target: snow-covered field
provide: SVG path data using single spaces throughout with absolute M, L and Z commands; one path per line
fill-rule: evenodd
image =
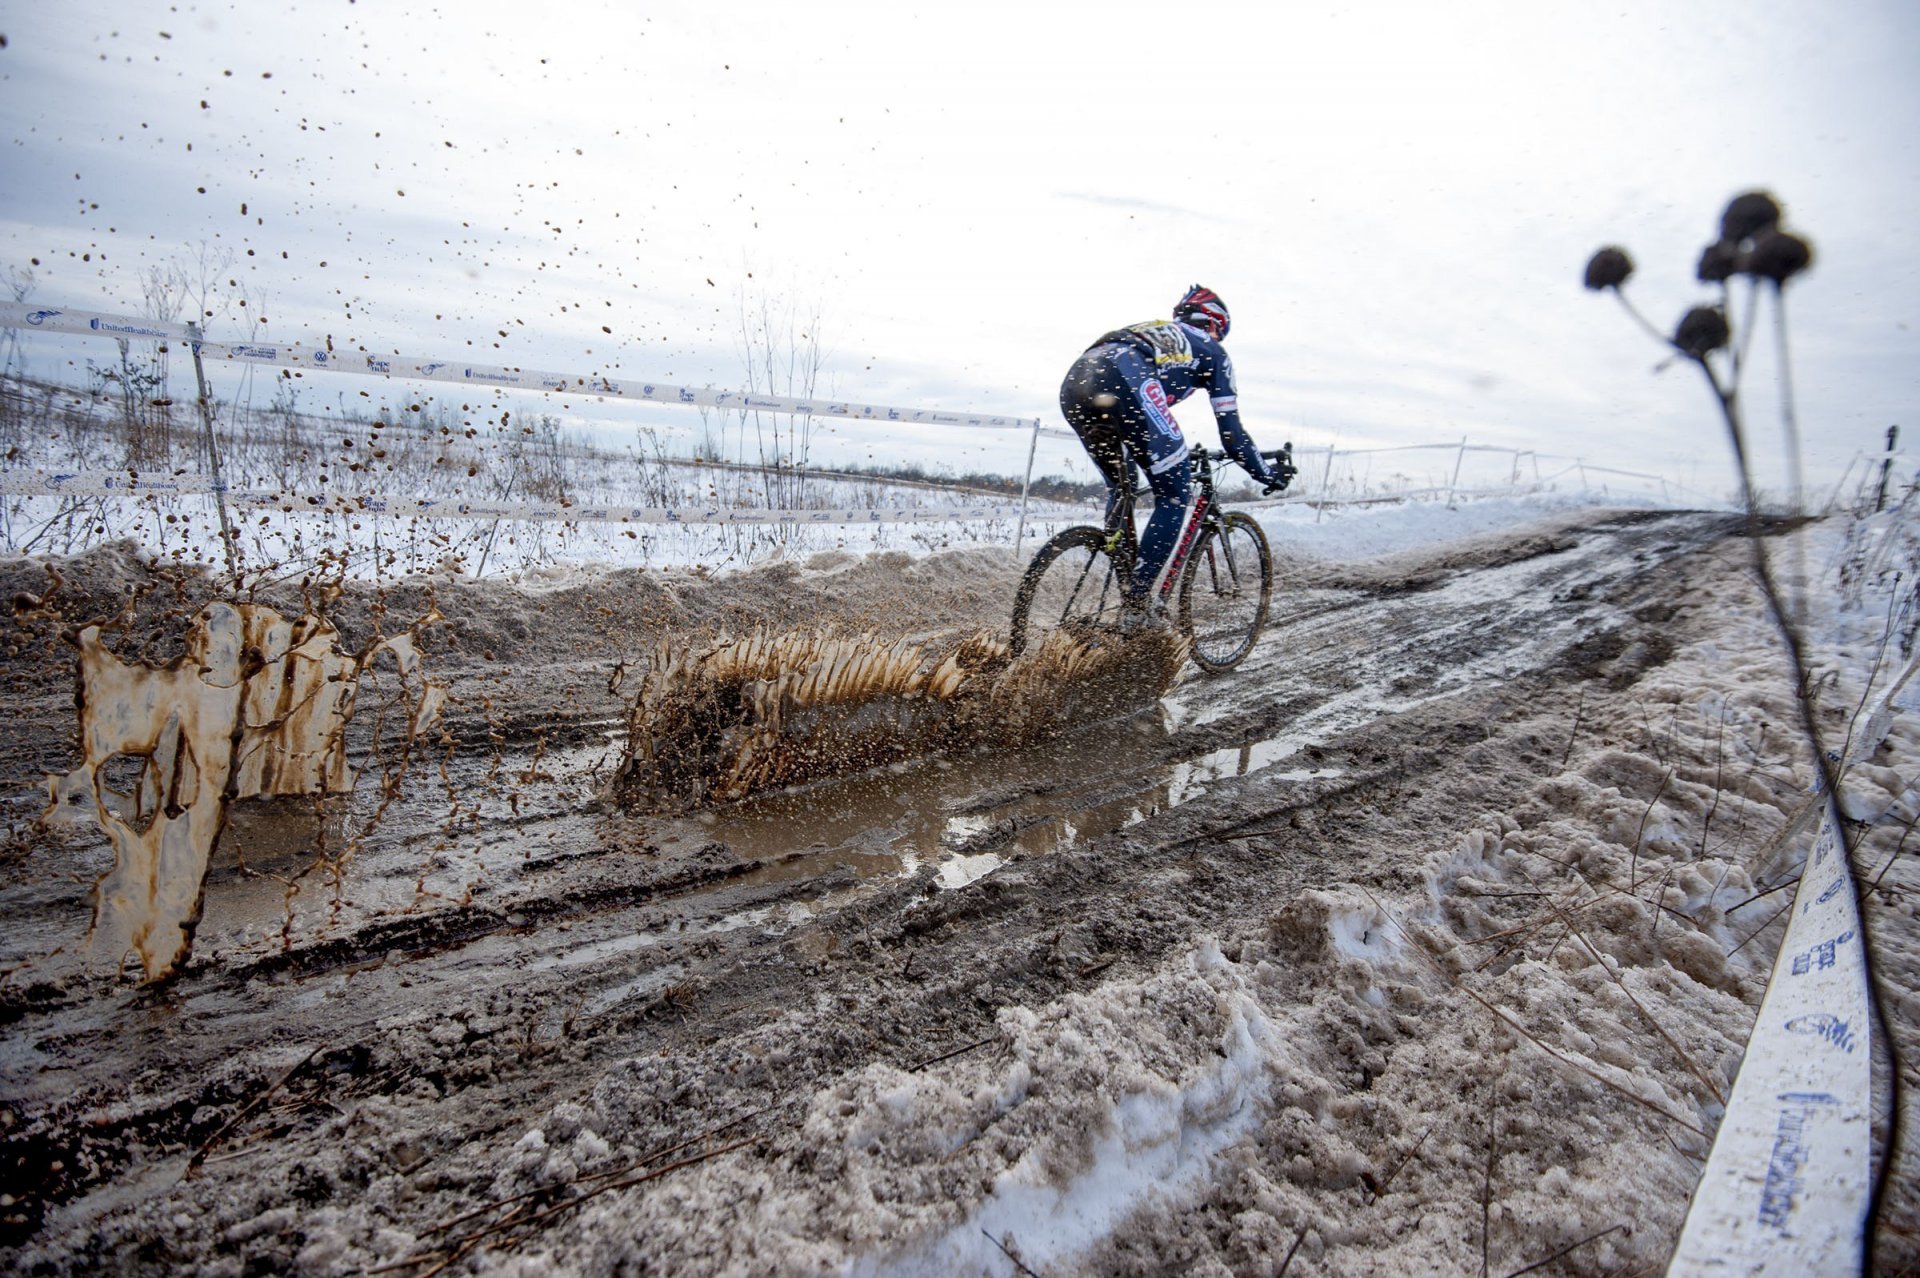
M 1020 562 L 1004 545 L 822 547 L 740 571 L 569 565 L 512 579 L 347 585 L 333 609 L 346 635 L 438 605 L 427 662 L 451 682 L 446 734 L 351 858 L 301 878 L 328 823 L 286 800 L 237 809 L 230 833 L 248 868 L 217 857 L 191 965 L 158 991 L 83 966 L 91 883 L 112 860 L 101 838 L 33 826 L 33 774 L 69 767 L 66 625 L 116 608 L 147 570 L 113 547 L 54 564 L 16 559 L 0 568 L 17 613 L 6 688 L 9 843 L 0 870 L 6 1022 L 0 1047 L 7 1267 L 18 1272 L 1311 1274 L 1660 1272 L 1670 1254 L 1764 990 L 1805 839 L 1787 837 L 1814 778 L 1776 632 L 1758 605 L 1739 522 L 1725 516 L 1528 500 L 1260 512 L 1283 568 L 1272 629 L 1243 668 L 1219 678 L 1194 673 L 1021 747 L 929 755 L 720 807 L 645 813 L 606 801 L 626 698 L 661 641 L 828 626 L 924 639 L 1003 628 Z M 1834 736 L 1909 657 L 1916 543 L 1900 514 L 1771 530 L 1767 541 L 1808 612 L 1821 723 Z M 1920 715 L 1902 711 L 1847 787 L 1869 927 L 1910 1083 L 1920 1014 L 1913 827 Z M 1920 1166 L 1907 1142 L 1877 1240 L 1881 1273 L 1920 1265 Z M 135 598 L 124 649 L 168 655 L 160 629 L 209 589 L 191 578 Z

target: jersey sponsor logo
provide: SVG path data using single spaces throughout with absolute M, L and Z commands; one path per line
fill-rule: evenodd
M 1171 407 L 1165 389 L 1157 379 L 1151 378 L 1142 383 L 1140 394 L 1142 402 L 1150 422 L 1157 431 L 1172 439 L 1178 440 L 1182 437 L 1179 428 L 1171 413 Z
M 1168 321 L 1151 321 L 1130 326 L 1129 330 L 1146 341 L 1151 347 L 1156 367 L 1171 365 L 1183 367 L 1195 363 L 1197 358 L 1193 351 L 1186 326 Z
M 1211 398 L 1211 405 L 1216 412 L 1237 411 L 1237 396 L 1230 395 Z

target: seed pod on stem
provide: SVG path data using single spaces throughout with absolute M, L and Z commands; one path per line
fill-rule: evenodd
M 1616 289 L 1630 277 L 1634 269 L 1632 261 L 1624 250 L 1616 246 L 1608 246 L 1597 251 L 1587 263 L 1584 278 L 1584 286 L 1590 290 L 1599 291 L 1611 288 Z
M 1809 243 L 1800 237 L 1777 229 L 1769 229 L 1755 236 L 1751 246 L 1741 257 L 1738 269 L 1743 273 L 1773 281 L 1776 285 L 1783 284 L 1793 276 L 1808 268 L 1812 260 L 1812 251 Z
M 1729 328 L 1723 313 L 1716 307 L 1700 306 L 1692 308 L 1683 316 L 1676 329 L 1672 341 L 1675 347 L 1693 359 L 1704 361 L 1706 355 L 1725 346 L 1729 339 Z
M 1762 191 L 1753 191 L 1737 196 L 1727 206 L 1721 218 L 1721 239 L 1736 245 L 1778 225 L 1781 215 L 1780 207 L 1771 195 Z
M 1736 272 L 1739 254 L 1735 245 L 1726 240 L 1712 242 L 1703 249 L 1696 268 L 1696 276 L 1702 283 L 1723 283 Z

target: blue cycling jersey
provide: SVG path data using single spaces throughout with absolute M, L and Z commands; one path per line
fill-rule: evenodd
M 1088 347 L 1088 356 L 1107 348 L 1122 348 L 1138 353 L 1165 394 L 1168 405 L 1179 403 L 1201 388 L 1207 391 L 1222 445 L 1232 458 L 1259 483 L 1270 484 L 1277 481 L 1241 423 L 1231 360 L 1219 341 L 1200 328 L 1175 320 L 1153 320 L 1110 331 Z
M 1169 597 L 1184 555 L 1180 539 L 1192 520 L 1194 493 L 1190 483 L 1187 443 L 1169 408 L 1203 387 L 1208 393 L 1223 447 L 1258 483 L 1278 482 L 1240 423 L 1231 362 L 1219 342 L 1203 330 L 1178 320 L 1155 320 L 1113 330 L 1090 345 L 1065 376 L 1059 396 L 1062 413 L 1087 448 L 1110 490 L 1108 518 L 1113 519 L 1119 497 L 1133 490 L 1132 466 L 1145 472 L 1156 502 L 1140 538 L 1134 576 L 1127 589 L 1134 598 Z M 1123 463 L 1123 447 L 1132 453 Z
M 1129 345 L 1147 358 L 1170 403 L 1179 403 L 1198 389 L 1206 389 L 1223 437 L 1243 432 L 1237 410 L 1237 397 L 1230 358 L 1221 344 L 1205 331 L 1177 320 L 1152 320 L 1111 331 L 1089 346 L 1089 350 L 1108 345 Z

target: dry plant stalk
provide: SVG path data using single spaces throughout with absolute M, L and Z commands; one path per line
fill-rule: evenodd
M 732 800 L 813 779 L 855 773 L 932 752 L 981 746 L 1018 747 L 1080 722 L 1106 718 L 1149 704 L 1168 688 L 1188 655 L 1183 637 L 1155 634 L 1128 640 L 1054 632 L 1032 652 L 1010 661 L 1005 646 L 982 632 L 945 647 L 872 633 L 847 634 L 831 629 L 776 633 L 763 629 L 696 649 L 667 642 L 657 647 L 628 713 L 628 743 L 613 786 L 621 801 L 658 810 Z

